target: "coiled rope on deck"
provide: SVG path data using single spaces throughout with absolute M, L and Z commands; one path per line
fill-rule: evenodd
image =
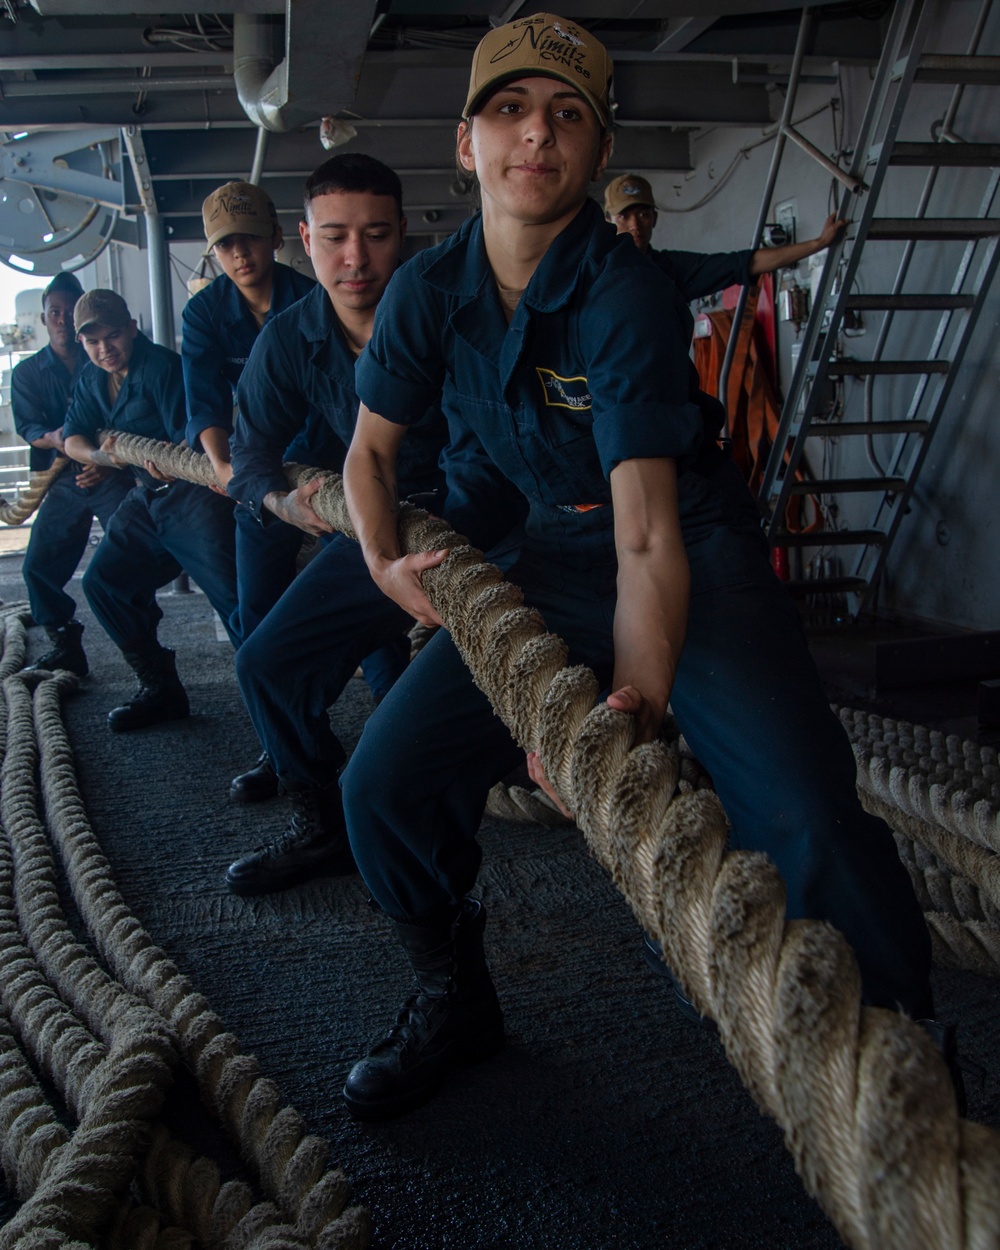
M 865 807 L 886 820 L 895 832 L 898 847 L 927 918 L 937 961 L 945 966 L 964 967 L 989 975 L 1000 975 L 1000 771 L 996 749 L 906 722 L 851 709 L 838 710 L 851 739 L 858 765 L 858 789 Z
M 29 474 L 29 483 L 26 489 L 19 493 L 13 505 L 0 496 L 0 521 L 10 526 L 17 526 L 24 523 L 38 508 L 51 485 L 58 478 L 69 461 L 66 456 L 57 455 L 48 469 Z
M 61 696 L 77 682 L 70 674 L 7 674 L 24 660 L 23 624 L 13 616 L 5 624 L 5 654 L 0 664 L 6 713 L 0 717 L 3 755 L 0 881 L 0 1162 L 23 1206 L 0 1231 L 0 1248 L 74 1246 L 98 1237 L 109 1250 L 240 1247 L 250 1250 L 364 1250 L 372 1235 L 367 1211 L 347 1205 L 350 1189 L 342 1171 L 327 1169 L 328 1146 L 305 1132 L 304 1124 L 223 1025 L 125 907 L 84 813 L 61 712 Z M 221 1181 L 218 1166 L 176 1141 L 154 1120 L 178 1052 L 195 1073 L 204 1098 L 229 1128 L 269 1199 L 255 1203 L 247 1184 Z M 113 979 L 74 937 L 60 909 L 52 851 L 39 815 L 35 779 L 39 765 L 47 818 L 80 913 Z M 56 1086 L 79 1127 L 70 1135 L 37 1083 L 32 1063 Z M 135 1172 L 147 1206 L 136 1207 L 121 1192 Z M 15 1038 L 31 1049 L 30 1063 Z
M 861 1250 L 955 1250 L 995 1246 L 1000 1235 L 1000 1136 L 981 1126 L 958 1120 L 947 1071 L 924 1030 L 898 1013 L 861 1007 L 857 963 L 842 936 L 825 923 L 784 920 L 784 887 L 775 868 L 760 854 L 726 851 L 726 819 L 715 795 L 703 789 L 675 795 L 680 761 L 657 743 L 631 748 L 632 718 L 596 704 L 597 680 L 587 669 L 565 667 L 567 649 L 503 577 L 443 522 L 404 505 L 398 530 L 404 551 L 451 550 L 446 561 L 423 574 L 423 585 L 483 691 L 524 749 L 539 751 L 547 774 L 575 816 L 593 854 L 605 866 L 642 924 L 663 946 L 668 962 L 701 1012 L 715 1020 L 728 1055 L 758 1104 L 780 1123 L 800 1174 L 848 1244 Z M 292 485 L 308 476 L 324 478 L 312 506 L 335 530 L 352 533 L 338 475 L 304 470 L 288 475 Z M 152 459 L 166 474 L 185 476 L 173 448 L 120 436 L 114 451 L 123 458 Z

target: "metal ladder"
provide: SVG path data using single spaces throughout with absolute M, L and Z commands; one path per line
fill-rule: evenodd
M 759 494 L 772 547 L 843 549 L 845 572 L 792 580 L 790 590 L 820 602 L 841 604 L 845 615 L 854 617 L 871 608 L 887 556 L 908 505 L 955 382 L 1000 258 L 1000 220 L 994 215 L 1000 181 L 1000 143 L 965 143 L 951 131 L 966 85 L 1000 85 L 1000 57 L 977 54 L 992 0 L 984 0 L 966 55 L 938 55 L 924 51 L 935 10 L 934 0 L 897 0 L 855 145 L 852 168 L 838 175 L 844 186 L 838 214 L 855 225 L 850 249 L 843 238 L 829 250 Z M 967 170 L 974 167 L 989 171 L 976 217 L 944 218 L 927 214 L 942 169 Z M 918 142 L 898 139 L 911 93 L 923 84 L 944 84 L 955 87 L 936 141 Z M 966 242 L 948 290 L 912 289 L 911 264 L 917 242 Z M 844 446 L 866 446 L 869 471 L 853 476 L 811 477 L 806 451 L 824 439 L 848 440 Z M 887 293 L 859 294 L 854 289 L 865 249 L 882 241 L 906 241 L 893 284 Z M 878 202 L 892 168 L 916 166 L 928 171 L 912 217 L 877 217 Z M 789 501 L 796 495 L 820 496 L 828 515 L 852 514 L 852 524 L 810 533 L 790 532 L 785 523 Z M 870 359 L 846 359 L 840 350 L 845 319 L 882 315 Z M 832 393 L 846 392 L 849 377 L 863 382 L 864 412 L 860 419 L 843 419 L 843 411 L 824 412 Z M 936 319 L 929 348 L 912 358 L 912 342 L 929 329 L 926 318 Z M 904 342 L 891 357 L 886 346 L 898 313 Z M 876 411 L 875 384 L 891 391 L 886 410 Z M 991 117 L 1000 120 L 1000 92 Z M 876 454 L 874 439 L 881 436 L 881 458 Z

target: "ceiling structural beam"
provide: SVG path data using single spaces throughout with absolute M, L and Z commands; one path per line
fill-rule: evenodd
M 150 50 L 146 52 L 56 54 L 48 55 L 0 55 L 0 72 L 32 72 L 100 70 L 122 70 L 136 68 L 211 68 L 231 66 L 232 54 L 228 52 L 166 52 Z
M 158 186 L 171 181 L 216 179 L 216 184 L 229 178 L 244 177 L 253 160 L 254 133 L 249 125 L 235 135 L 231 129 L 200 132 L 195 143 L 189 130 L 158 130 L 145 132 L 151 169 Z M 429 124 L 418 127 L 367 126 L 341 150 L 365 152 L 398 170 L 419 169 L 454 179 L 454 136 L 452 126 Z M 667 127 L 623 127 L 617 134 L 613 162 L 643 169 L 686 171 L 692 168 L 689 132 Z M 301 131 L 270 135 L 264 180 L 269 186 L 275 178 L 307 176 L 326 157 L 314 127 Z
M 131 17 L 135 15 L 160 16 L 173 11 L 170 5 L 164 5 L 163 0 L 31 0 L 31 7 L 42 16 L 92 17 Z M 253 14 L 281 14 L 284 10 L 284 0 L 237 0 L 241 12 Z M 184 0 L 183 14 L 213 15 L 220 11 L 218 0 Z
M 376 0 L 356 0 L 350 5 L 338 5 L 335 36 L 331 24 L 330 5 L 324 0 L 287 0 L 285 11 L 285 58 L 274 66 L 270 48 L 270 26 L 262 19 L 243 13 L 234 14 L 234 79 L 241 106 L 256 125 L 279 133 L 339 112 L 353 103 L 364 56 L 376 13 Z M 317 32 L 328 32 L 327 38 L 317 38 Z
M 670 24 L 671 28 L 653 49 L 654 55 L 682 52 L 695 40 L 717 21 L 715 14 L 710 16 L 685 18 Z
M 93 77 L 34 80 L 22 82 L 3 82 L 2 94 L 5 99 L 23 99 L 68 96 L 122 94 L 133 95 L 152 91 L 195 92 L 229 90 L 233 80 L 227 75 L 208 76 L 192 75 L 193 76 L 149 77 L 129 79 L 112 79 Z

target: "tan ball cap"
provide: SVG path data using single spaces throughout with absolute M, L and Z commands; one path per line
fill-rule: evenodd
M 650 183 L 643 177 L 633 174 L 625 174 L 615 178 L 605 190 L 604 203 L 605 213 L 609 216 L 616 216 L 630 207 L 645 206 L 655 209 L 655 201 Z
M 591 105 L 603 127 L 610 127 L 612 111 L 610 96 L 613 64 L 604 46 L 589 32 L 572 22 L 549 13 L 540 13 L 508 23 L 490 32 L 481 40 L 474 55 L 468 97 L 462 116 L 467 119 L 476 112 L 490 92 L 505 82 L 522 77 L 543 76 L 563 81 L 577 89 Z
M 271 198 L 259 187 L 248 182 L 231 181 L 216 189 L 205 199 L 202 210 L 203 224 L 207 247 L 211 248 L 227 235 L 241 234 L 270 239 L 279 223 Z
M 116 331 L 131 322 L 131 315 L 124 299 L 112 290 L 98 288 L 85 293 L 80 297 L 74 308 L 74 328 L 77 336 L 90 325 L 105 325 Z

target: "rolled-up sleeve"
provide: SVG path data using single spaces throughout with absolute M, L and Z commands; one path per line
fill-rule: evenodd
M 620 461 L 636 458 L 672 458 L 682 461 L 698 453 L 704 440 L 704 427 L 682 322 L 676 303 L 679 297 L 674 284 L 650 266 L 609 269 L 593 286 L 581 317 L 580 332 L 592 398 L 593 434 L 604 475 L 608 476 Z
M 388 286 L 376 313 L 372 338 L 356 365 L 355 384 L 359 397 L 369 410 L 392 422 L 408 425 L 418 421 L 439 398 L 444 376 L 442 353 L 443 311 L 435 292 L 422 281 L 416 258 L 397 271 Z

